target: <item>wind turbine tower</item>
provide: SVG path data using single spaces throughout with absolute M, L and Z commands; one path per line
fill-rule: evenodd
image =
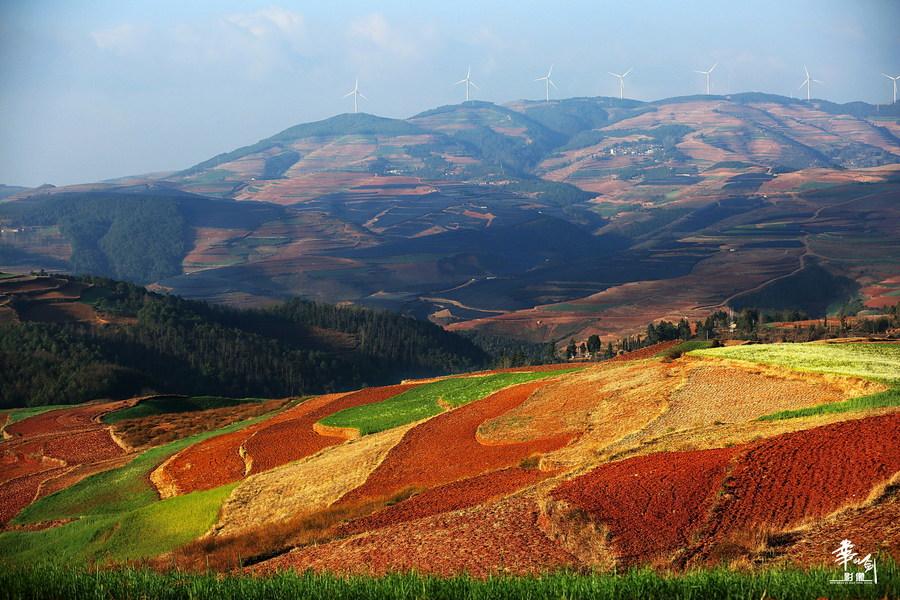
M 896 76 L 892 76 L 882 73 L 883 76 L 891 80 L 893 85 L 893 99 L 892 103 L 895 104 L 897 101 L 897 83 L 899 78 L 900 80 L 900 75 Z
M 361 98 L 365 100 L 369 99 L 359 91 L 358 78 L 355 81 L 355 85 L 353 89 L 342 97 L 347 98 L 345 97 L 353 96 L 354 108 L 354 113 L 358 113 L 358 99 Z
M 552 64 L 548 71 L 547 75 L 535 79 L 535 81 L 545 81 L 546 89 L 545 99 L 548 103 L 550 99 L 550 91 L 551 85 L 555 90 L 557 87 L 551 78 L 553 68 Z
M 470 100 L 470 86 L 476 89 L 479 89 L 477 85 L 471 80 L 471 68 L 469 65 L 467 72 L 467 74 L 465 78 L 455 83 L 455 85 L 465 84 L 465 100 L 468 101 Z
M 812 83 L 823 83 L 823 82 L 812 78 L 806 66 L 804 64 L 804 69 L 806 77 L 802 84 L 800 85 L 799 89 L 801 89 L 805 86 L 807 89 L 807 101 L 811 101 L 811 89 Z
M 611 72 L 607 72 L 611 75 L 619 79 L 620 96 L 620 100 L 624 98 L 624 79 L 632 72 L 633 68 L 629 68 L 624 74 L 619 74 Z
M 705 75 L 706 81 L 706 95 L 710 95 L 710 76 L 713 71 L 716 67 L 718 63 L 716 63 L 706 71 L 702 71 L 698 70 L 694 72 Z

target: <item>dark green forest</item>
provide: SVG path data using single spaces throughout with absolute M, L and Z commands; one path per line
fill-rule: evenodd
M 496 364 L 504 350 L 495 343 L 493 356 L 471 340 L 446 331 L 430 323 L 390 313 L 354 307 L 339 307 L 296 299 L 268 309 L 240 310 L 148 292 L 139 286 L 97 278 L 79 278 L 95 285 L 84 296 L 110 323 L 106 324 L 27 322 L 0 324 L 0 408 L 79 402 L 102 397 L 124 397 L 145 392 L 202 395 L 275 397 L 342 390 L 395 382 L 407 377 L 429 376 L 487 368 Z

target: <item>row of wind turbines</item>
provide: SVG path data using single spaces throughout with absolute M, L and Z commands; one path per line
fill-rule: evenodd
M 535 82 L 544 82 L 545 90 L 545 101 L 549 102 L 551 98 L 551 88 L 558 89 L 552 79 L 553 65 L 551 65 L 546 75 L 534 79 Z M 811 101 L 813 84 L 822 84 L 823 82 L 812 77 L 806 65 L 804 65 L 805 78 L 798 89 L 806 88 L 807 101 Z M 453 85 L 465 85 L 465 100 L 470 101 L 470 89 L 480 89 L 471 78 L 471 67 L 469 66 L 465 77 Z M 625 80 L 633 71 L 633 67 L 622 73 L 607 72 L 619 80 L 619 98 L 624 100 L 625 90 Z M 358 113 L 358 102 L 360 98 L 368 100 L 359 90 L 359 82 L 357 77 L 353 90 L 344 95 L 345 98 L 352 96 L 354 105 L 354 113 Z M 705 76 L 705 83 L 706 95 L 711 95 L 711 75 L 718 65 L 717 61 L 708 70 L 695 70 L 694 72 Z M 892 76 L 882 73 L 883 76 L 891 80 L 893 85 L 893 103 L 897 103 L 897 85 L 900 75 Z

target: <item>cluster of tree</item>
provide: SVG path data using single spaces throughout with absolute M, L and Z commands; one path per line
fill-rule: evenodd
M 318 393 L 394 382 L 405 377 L 429 376 L 492 367 L 494 359 L 470 339 L 445 331 L 435 325 L 390 313 L 351 307 L 339 307 L 297 300 L 265 310 L 239 310 L 155 294 L 134 285 L 91 278 L 95 286 L 86 296 L 102 313 L 132 317 L 128 319 L 109 318 L 109 324 L 23 322 L 0 324 L 0 407 L 10 407 L 79 402 L 100 397 L 123 397 L 145 391 L 197 395 L 278 397 L 306 393 Z
M 535 343 L 474 331 L 461 331 L 459 334 L 469 339 L 493 358 L 495 368 L 504 368 L 539 365 L 560 362 L 554 342 L 542 343 Z

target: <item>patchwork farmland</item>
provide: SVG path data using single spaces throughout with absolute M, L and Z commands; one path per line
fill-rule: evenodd
M 159 397 L 6 413 L 0 479 L 5 529 L 0 535 L 2 561 L 17 569 L 49 551 L 70 563 L 106 565 L 138 560 L 152 566 L 267 574 L 288 570 L 377 575 L 410 570 L 438 575 L 536 574 L 559 568 L 602 571 L 644 566 L 676 570 L 740 563 L 776 568 L 829 566 L 836 521 L 888 522 L 895 507 L 900 459 L 899 345 L 890 341 L 730 346 L 673 353 L 666 343 L 605 362 L 515 369 L 417 381 L 344 393 L 279 400 Z M 865 540 L 883 560 L 900 560 L 896 527 L 864 528 Z M 182 435 L 158 433 L 167 419 L 189 425 Z

